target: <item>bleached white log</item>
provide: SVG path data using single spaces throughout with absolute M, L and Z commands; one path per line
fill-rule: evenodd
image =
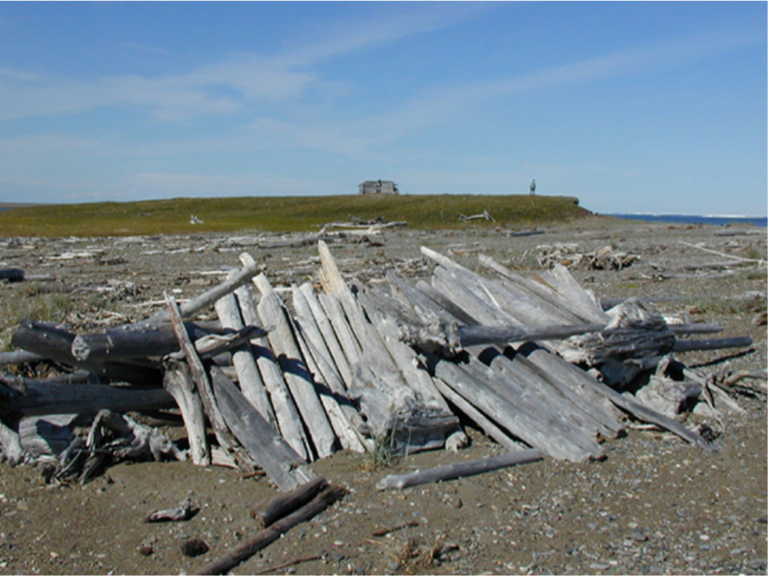
M 205 419 L 202 401 L 193 381 L 187 365 L 181 362 L 169 361 L 165 366 L 163 386 L 173 397 L 179 407 L 187 434 L 189 446 L 189 454 L 193 463 L 197 465 L 206 466 L 211 463 L 210 449 L 206 438 Z
M 300 415 L 285 381 L 284 376 L 266 335 L 252 339 L 250 343 L 260 374 L 269 394 L 279 429 L 290 446 L 305 460 L 311 460 L 312 451 L 310 442 L 305 433 Z M 247 286 L 242 286 L 235 290 L 243 318 L 248 324 L 258 324 L 262 322 L 251 292 Z M 247 253 L 240 256 L 246 260 L 252 259 Z
M 311 375 L 307 370 L 299 348 L 296 342 L 292 323 L 279 296 L 275 293 L 266 277 L 262 274 L 254 278 L 254 283 L 262 295 L 257 307 L 262 323 L 273 327 L 268 336 L 271 345 L 276 354 L 287 384 L 309 433 L 310 438 L 318 457 L 324 458 L 333 453 L 336 437 L 317 393 Z
M 310 283 L 305 283 L 294 289 L 294 307 L 299 321 L 307 328 L 309 337 L 320 351 L 326 350 L 346 387 L 352 383 L 352 372 L 347 359 L 331 324 Z
M 265 385 L 260 374 L 249 343 L 247 342 L 232 351 L 232 362 L 237 371 L 240 388 L 244 396 L 270 425 L 275 424 L 275 417 L 267 393 Z M 235 294 L 228 294 L 215 302 L 215 309 L 224 328 L 239 330 L 244 326 Z

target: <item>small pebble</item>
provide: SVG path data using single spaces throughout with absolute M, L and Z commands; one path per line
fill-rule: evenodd
M 646 542 L 648 539 L 648 537 L 642 530 L 636 529 L 629 531 L 628 537 L 632 540 L 639 542 Z

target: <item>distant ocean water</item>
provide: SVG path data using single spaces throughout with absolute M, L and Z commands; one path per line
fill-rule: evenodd
M 657 222 L 664 222 L 682 224 L 712 224 L 716 225 L 737 224 L 751 224 L 757 226 L 764 227 L 768 227 L 768 217 L 762 216 L 722 215 L 691 215 L 669 214 L 634 214 L 613 213 L 605 215 L 627 219 Z

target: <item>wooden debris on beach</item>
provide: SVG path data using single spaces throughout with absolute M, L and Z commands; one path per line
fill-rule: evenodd
M 545 244 L 536 247 L 539 254 L 537 258 L 540 265 L 544 267 L 549 267 L 555 264 L 559 264 L 571 269 L 582 267 L 586 268 L 604 270 L 621 270 L 631 265 L 640 256 L 617 250 L 614 246 L 609 245 L 587 253 L 580 251 L 578 243 L 556 243 L 551 245 Z
M 21 321 L 12 338 L 18 350 L 2 354 L 0 365 L 50 360 L 73 371 L 68 381 L 18 378 L 0 372 L 0 448 L 10 463 L 58 462 L 59 477 L 89 478 L 99 466 L 81 464 L 97 454 L 125 457 L 162 453 L 151 442 L 164 442 L 118 415 L 178 408 L 186 428 L 189 447 L 185 454 L 170 448 L 165 457 L 184 457 L 201 466 L 225 459 L 249 472 L 259 467 L 282 492 L 319 481 L 308 464 L 342 449 L 363 453 L 381 450 L 401 454 L 436 448 L 458 449 L 469 442 L 460 422 L 469 421 L 513 454 L 504 463 L 535 455 L 577 462 L 604 457 L 603 442 L 621 436 L 627 415 L 666 430 L 708 451 L 718 447 L 680 423 L 680 414 L 723 395 L 729 380 L 709 381 L 672 359 L 673 351 L 750 345 L 750 339 L 688 340 L 684 335 L 715 332 L 722 327 L 669 323 L 646 302 L 628 298 L 605 310 L 598 298 L 577 283 L 559 256 L 548 259 L 549 269 L 525 277 L 480 253 L 477 260 L 485 274 L 469 270 L 442 254 L 423 246 L 419 267 L 432 266 L 430 282 L 409 283 L 393 272 L 376 284 L 343 277 L 326 241 L 316 239 L 319 253 L 318 285 L 305 282 L 279 294 L 247 251 L 241 254 L 242 269 L 231 272 L 224 281 L 182 305 L 167 296 L 165 309 L 139 322 L 88 334 L 76 334 L 51 323 Z M 105 444 L 74 436 L 70 424 L 77 415 L 96 417 L 97 429 L 111 422 L 112 440 Z M 34 438 L 28 423 L 32 418 L 50 418 L 50 430 L 60 414 L 59 437 Z M 626 267 L 632 260 L 607 251 L 600 256 Z M 213 307 L 218 322 L 195 321 L 196 316 Z M 448 468 L 434 479 L 464 474 L 463 468 Z M 597 252 L 586 259 L 590 266 L 598 265 Z M 384 223 L 358 222 L 354 225 L 377 226 Z M 474 470 L 491 469 L 481 461 Z M 80 462 L 76 475 L 70 462 Z M 636 393 L 625 392 L 631 382 Z

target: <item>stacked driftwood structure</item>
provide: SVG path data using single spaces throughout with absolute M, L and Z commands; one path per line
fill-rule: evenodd
M 54 476 L 86 479 L 110 458 L 190 458 L 195 464 L 228 463 L 249 470 L 262 469 L 280 490 L 290 490 L 317 479 L 308 464 L 339 449 L 404 453 L 439 448 L 458 449 L 468 442 L 461 423 L 468 421 L 515 455 L 503 462 L 517 462 L 541 455 L 576 462 L 603 456 L 602 441 L 622 435 L 627 415 L 666 430 L 708 451 L 718 446 L 677 420 L 677 414 L 700 401 L 714 411 L 714 402 L 729 402 L 716 386 L 679 364 L 669 354 L 680 349 L 750 345 L 749 339 L 693 342 L 679 338 L 685 334 L 718 330 L 718 326 L 670 324 L 643 302 L 627 301 L 607 311 L 560 265 L 526 278 L 481 254 L 480 263 L 488 274 L 478 274 L 425 247 L 421 253 L 436 264 L 430 282 L 408 283 L 392 273 L 377 287 L 342 277 L 325 242 L 319 241 L 319 285 L 292 286 L 289 300 L 281 298 L 247 252 L 241 255 L 242 266 L 219 285 L 180 306 L 168 295 L 165 309 L 139 323 L 111 328 L 102 333 L 77 335 L 46 323 L 22 322 L 12 338 L 17 351 L 0 355 L 3 364 L 50 360 L 72 369 L 68 375 L 43 381 L 0 374 L 0 446 L 9 462 L 51 462 Z M 123 414 L 133 411 L 149 413 L 176 407 L 183 418 L 189 446 L 183 451 L 158 432 Z M 85 439 L 72 433 L 79 417 L 98 415 Z M 624 388 L 644 373 L 649 381 L 646 395 L 624 393 Z M 219 322 L 195 322 L 196 315 L 214 306 Z M 395 480 L 381 487 L 409 485 Z

